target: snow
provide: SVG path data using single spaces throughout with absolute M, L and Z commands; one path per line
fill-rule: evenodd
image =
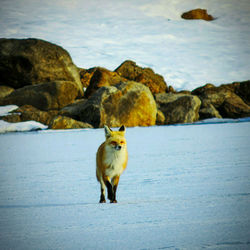
M 111 0 L 103 1 L 97 0 L 89 1 L 77 0 L 71 1 L 63 0 L 45 1 L 15 0 L 2 0 L 0 14 L 0 37 L 13 38 L 26 38 L 31 37 L 40 38 L 60 45 L 68 50 L 77 66 L 86 68 L 101 66 L 113 70 L 125 60 L 130 59 L 136 61 L 140 66 L 153 68 L 155 72 L 163 75 L 167 83 L 178 90 L 183 89 L 191 90 L 208 82 L 216 85 L 249 79 L 250 51 L 250 4 L 249 0 L 209 0 L 153 0 L 122 1 Z M 180 19 L 181 13 L 195 8 L 206 8 L 210 14 L 218 18 L 210 23 L 202 20 L 192 21 Z
M 31 131 L 43 129 L 47 129 L 49 127 L 45 125 L 35 121 L 30 121 L 14 123 L 9 123 L 3 120 L 0 120 L 0 135 L 1 133 L 12 132 L 18 132 Z M 2 116 L 6 116 L 11 114 L 10 112 L 18 108 L 18 106 L 14 105 L 8 105 L 4 106 L 0 106 L 0 117 Z
M 10 133 L 0 134 L 0 249 L 203 249 L 248 249 L 250 244 L 250 184 L 249 180 L 250 176 L 250 121 L 235 123 L 213 124 L 174 126 L 163 126 L 126 128 L 129 156 L 128 168 L 121 177 L 117 193 L 118 204 L 99 204 L 100 187 L 95 177 L 95 152 L 104 139 L 104 129 L 85 129 L 62 131 L 46 130 L 27 133 Z

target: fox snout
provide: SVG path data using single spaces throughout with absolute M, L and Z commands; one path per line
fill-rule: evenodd
M 122 146 L 118 145 L 117 146 L 116 144 L 115 149 L 119 151 L 120 149 L 121 151 Z

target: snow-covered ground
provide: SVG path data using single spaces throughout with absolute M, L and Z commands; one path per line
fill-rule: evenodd
M 11 133 L 0 134 L 0 249 L 250 249 L 250 243 L 250 122 L 238 123 L 151 127 L 139 128 L 127 128 L 127 136 L 129 155 L 128 167 L 121 178 L 117 193 L 118 204 L 99 204 L 99 186 L 95 177 L 95 153 L 99 145 L 104 139 L 104 129 L 91 129 L 60 131 L 47 130 L 35 132 Z
M 126 59 L 132 59 L 142 66 L 152 67 L 156 72 L 162 74 L 169 85 L 173 85 L 174 89 L 193 89 L 208 82 L 218 85 L 235 81 L 241 81 L 250 79 L 249 69 L 250 65 L 250 0 L 137 0 L 133 1 L 121 0 L 107 0 L 103 1 L 97 0 L 88 1 L 84 0 L 20 0 L 1 0 L 0 17 L 0 37 L 11 38 L 23 38 L 32 37 L 44 39 L 60 45 L 68 50 L 77 66 L 87 68 L 95 66 L 102 66 L 113 70 Z M 195 8 L 206 8 L 210 14 L 217 18 L 214 22 L 182 20 L 180 16 L 184 12 Z

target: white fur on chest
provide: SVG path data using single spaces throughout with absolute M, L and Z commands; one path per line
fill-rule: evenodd
M 108 167 L 104 173 L 112 179 L 113 177 L 118 175 L 119 176 L 121 175 L 124 169 L 123 170 L 123 166 L 126 160 L 126 150 L 127 149 L 123 148 L 120 150 L 119 151 L 112 148 L 106 148 L 105 157 L 106 155 L 104 163 L 108 166 Z

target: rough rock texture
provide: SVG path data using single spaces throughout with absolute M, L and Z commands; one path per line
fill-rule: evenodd
M 79 121 L 77 121 L 71 118 L 64 116 L 55 116 L 51 121 L 49 125 L 49 129 L 71 129 L 88 128 L 93 128 L 90 124 Z
M 82 99 L 78 100 L 75 100 L 74 103 L 68 105 L 61 109 L 58 114 L 62 116 L 66 116 L 76 120 L 80 120 L 80 113 L 84 106 L 87 101 L 87 99 Z
M 114 71 L 116 72 L 121 76 L 129 80 L 139 82 L 145 85 L 150 89 L 153 94 L 166 92 L 168 89 L 167 90 L 167 85 L 164 79 L 161 75 L 155 74 L 153 70 L 149 68 L 144 68 L 137 66 L 135 62 L 128 60 L 124 62 Z
M 207 109 L 211 107 L 211 105 L 216 109 L 223 118 L 238 118 L 250 116 L 249 110 L 250 106 L 246 104 L 248 103 L 250 90 L 250 85 L 249 81 L 238 83 L 226 84 L 216 87 L 210 84 L 200 87 L 191 92 L 197 95 L 201 99 L 202 103 L 202 108 L 200 112 L 201 117 L 205 107 Z M 219 116 L 214 116 L 217 117 Z
M 233 85 L 236 85 L 234 90 L 237 95 L 241 97 L 244 102 L 248 105 L 250 105 L 250 80 L 241 82 L 233 83 Z
M 89 86 L 88 86 L 84 95 L 84 97 L 88 98 L 97 90 L 101 87 L 106 86 L 113 86 L 121 82 L 123 82 L 127 81 L 125 78 L 121 77 L 118 73 L 110 71 L 104 68 L 98 67 L 94 69 L 93 69 L 89 76 L 91 76 L 91 78 L 89 82 Z M 89 73 L 87 71 L 86 76 L 87 79 Z M 92 77 L 91 75 L 92 73 Z
M 199 111 L 201 103 L 200 99 L 197 96 L 181 94 L 171 94 L 163 93 L 161 94 L 157 94 L 156 96 L 156 100 L 158 107 L 159 110 L 163 113 L 165 117 L 164 124 L 189 123 L 193 123 L 199 119 Z
M 56 81 L 52 82 L 23 87 L 14 91 L 9 95 L 2 99 L 0 99 L 0 105 L 4 105 L 15 104 L 21 106 L 27 104 L 31 105 L 41 110 L 60 109 L 65 106 L 73 102 L 76 98 L 78 94 L 78 89 L 74 83 L 66 81 Z
M 200 109 L 199 114 L 200 120 L 212 118 L 222 118 L 222 117 L 218 111 L 212 104 L 208 104 L 207 106 Z
M 73 82 L 77 87 L 79 92 L 79 96 L 83 95 L 82 85 L 77 67 L 73 63 L 69 53 L 60 46 L 38 39 L 0 39 L 0 85 L 7 85 L 16 88 L 20 88 L 27 85 L 32 85 L 47 82 L 61 80 Z
M 214 20 L 213 16 L 212 16 L 208 14 L 206 9 L 202 9 L 198 8 L 198 9 L 191 10 L 182 14 L 181 17 L 184 19 L 202 19 L 207 21 L 211 21 Z
M 234 94 L 229 98 L 226 98 L 222 104 L 218 109 L 223 118 L 237 118 L 250 117 L 250 106 L 249 106 L 238 96 Z
M 3 98 L 7 96 L 13 92 L 14 90 L 14 88 L 7 86 L 0 86 L 0 98 Z
M 95 127 L 102 127 L 106 124 L 112 127 L 118 127 L 123 124 L 128 127 L 135 126 L 148 126 L 155 125 L 156 119 L 157 110 L 155 101 L 150 91 L 147 87 L 142 84 L 135 82 L 127 82 L 125 83 L 121 83 L 115 86 L 107 87 L 102 87 L 92 95 L 84 105 L 81 111 L 80 115 L 81 121 L 89 123 Z

